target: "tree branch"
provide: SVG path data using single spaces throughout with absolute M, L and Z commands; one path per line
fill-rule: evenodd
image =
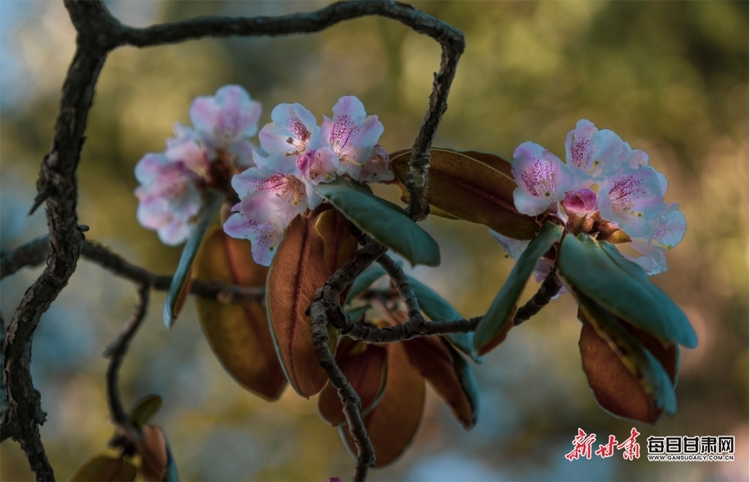
M 341 293 L 364 269 L 386 252 L 386 248 L 372 241 L 357 252 L 354 259 L 346 263 L 329 278 L 324 286 L 318 290 L 310 309 L 314 345 L 320 364 L 326 372 L 332 386 L 336 389 L 341 400 L 348 428 L 357 450 L 357 458 L 354 481 L 365 481 L 369 468 L 375 461 L 374 450 L 361 417 L 361 400 L 335 362 L 335 358 L 328 345 L 329 337 L 327 327 L 329 321 L 346 315 L 342 312 L 339 302 Z
M 165 275 L 157 275 L 143 268 L 132 264 L 107 248 L 95 242 L 84 240 L 81 246 L 81 256 L 90 261 L 110 271 L 116 275 L 159 291 L 168 291 L 173 277 Z M 190 289 L 190 293 L 198 296 L 215 299 L 223 303 L 242 303 L 262 301 L 266 298 L 264 288 L 249 288 L 210 281 L 193 280 Z M 49 236 L 44 236 L 33 240 L 0 257 L 0 280 L 24 267 L 40 265 L 49 254 Z

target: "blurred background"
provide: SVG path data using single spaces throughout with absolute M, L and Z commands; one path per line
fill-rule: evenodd
M 683 243 L 668 254 L 669 271 L 652 279 L 686 311 L 700 338 L 698 349 L 682 351 L 677 414 L 650 426 L 617 420 L 599 409 L 582 373 L 577 343 L 580 327 L 570 295 L 561 297 L 521 327 L 474 369 L 481 387 L 481 413 L 475 430 L 464 432 L 443 403 L 430 390 L 423 424 L 411 449 L 393 466 L 370 473 L 372 480 L 748 480 L 748 4 L 744 2 L 478 2 L 418 2 L 414 5 L 463 30 L 467 43 L 435 146 L 493 151 L 509 157 L 520 142 L 532 140 L 564 157 L 564 137 L 581 117 L 618 133 L 628 143 L 649 153 L 652 165 L 670 179 L 667 202 L 679 202 L 689 224 Z M 130 261 L 160 274 L 174 271 L 181 249 L 167 247 L 136 222 L 134 165 L 145 153 L 162 151 L 176 121 L 186 122 L 191 100 L 231 82 L 243 85 L 263 106 L 261 125 L 270 121 L 270 111 L 279 102 L 300 102 L 322 119 L 340 96 L 355 94 L 386 126 L 381 141 L 390 152 L 411 146 L 425 112 L 440 53 L 439 45 L 390 20 L 367 17 L 338 25 L 319 34 L 272 38 L 205 40 L 147 49 L 121 48 L 110 55 L 100 76 L 80 166 L 79 222 L 91 226 L 86 237 L 111 247 Z M 331 476 L 350 477 L 354 464 L 335 431 L 318 417 L 316 400 L 301 399 L 289 388 L 278 402 L 266 403 L 241 388 L 223 371 L 204 338 L 191 301 L 171 333 L 160 322 L 164 293 L 154 293 L 148 318 L 134 341 L 121 373 L 126 405 L 149 392 L 162 395 L 165 404 L 155 421 L 166 431 L 183 480 L 324 480 Z M 104 449 L 111 432 L 105 400 L 103 348 L 114 339 L 134 307 L 134 286 L 82 259 L 69 284 L 42 320 L 34 340 L 33 375 L 49 420 L 40 430 L 57 477 L 64 481 L 91 453 Z M 40 162 L 49 147 L 62 82 L 74 50 L 75 33 L 61 1 L 0 1 L 0 168 L 1 248 L 6 251 L 47 232 L 43 209 L 28 218 Z M 483 227 L 430 217 L 424 224 L 442 246 L 443 266 L 415 270 L 468 317 L 484 313 L 513 265 Z M 141 26 L 204 15 L 277 15 L 317 9 L 328 2 L 192 1 L 107 1 L 107 6 L 126 24 Z M 729 463 L 648 463 L 644 454 L 648 435 L 736 435 L 736 461 Z M 634 425 L 641 433 L 641 460 L 629 462 L 618 457 L 570 462 L 564 458 L 579 427 L 605 441 L 610 433 L 624 440 Z M 2 315 L 6 322 L 41 269 L 27 269 L 2 281 Z M 32 477 L 18 444 L 9 440 L 0 445 L 0 480 L 27 480 Z M 396 201 L 396 189 L 378 192 Z M 529 298 L 537 288 L 531 281 L 524 296 Z

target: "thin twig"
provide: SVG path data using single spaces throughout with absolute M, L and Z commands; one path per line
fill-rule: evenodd
M 110 358 L 110 363 L 106 374 L 107 386 L 107 399 L 113 423 L 119 427 L 129 427 L 128 416 L 121 402 L 118 384 L 119 369 L 127 352 L 129 345 L 145 317 L 147 311 L 149 298 L 149 286 L 140 283 L 137 288 L 135 310 L 116 340 L 105 349 L 104 356 Z
M 158 291 L 168 291 L 173 277 L 165 275 L 157 275 L 141 267 L 134 265 L 107 248 L 95 242 L 84 240 L 81 246 L 81 256 L 86 259 L 110 271 L 116 275 L 147 286 Z M 250 288 L 233 285 L 228 285 L 215 281 L 207 281 L 193 280 L 189 292 L 198 296 L 215 299 L 223 303 L 243 303 L 265 301 L 265 288 Z M 30 267 L 42 264 L 49 254 L 49 236 L 43 236 L 23 245 L 8 253 L 4 253 L 0 259 L 0 280 L 24 267 Z

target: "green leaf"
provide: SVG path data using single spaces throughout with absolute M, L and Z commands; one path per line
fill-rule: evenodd
M 195 229 L 188 240 L 182 252 L 177 269 L 173 277 L 166 299 L 163 314 L 165 326 L 169 329 L 174 325 L 179 311 L 177 307 L 183 291 L 186 287 L 194 259 L 212 219 L 223 203 L 225 197 L 219 192 L 209 188 L 204 195 L 203 205 L 197 216 Z
M 363 292 L 373 284 L 377 280 L 386 274 L 385 269 L 378 265 L 375 265 L 367 268 L 355 279 L 348 294 L 345 304 L 349 304 L 354 298 Z
M 139 428 L 146 424 L 158 411 L 162 405 L 162 400 L 159 395 L 151 394 L 142 398 L 134 404 L 134 408 L 131 410 L 129 420 L 131 424 Z
M 617 317 L 656 336 L 665 344 L 676 342 L 689 348 L 697 346 L 697 336 L 685 314 L 667 295 L 649 281 L 642 269 L 634 263 L 624 259 L 614 247 L 605 242 L 599 242 L 585 235 L 574 236 L 570 235 L 563 240 L 558 258 L 558 270 L 566 284 L 572 286 Z
M 167 465 L 162 480 L 165 482 L 179 482 L 179 477 L 175 460 L 165 436 L 165 442 L 167 454 Z
M 453 362 L 453 369 L 459 381 L 462 390 L 472 408 L 474 425 L 478 418 L 480 410 L 480 400 L 478 384 L 471 365 L 458 353 L 448 343 L 448 348 L 451 354 Z
M 366 305 L 351 309 L 346 311 L 346 314 L 351 321 L 354 322 L 357 320 L 371 308 L 371 305 L 368 304 Z
M 521 240 L 532 239 L 539 230 L 539 226 L 533 217 L 520 214 L 514 204 L 513 191 L 518 187 L 511 173 L 511 165 L 509 161 L 495 154 L 472 151 L 458 151 L 442 148 L 432 148 L 430 152 L 430 163 L 428 173 L 427 201 L 431 206 L 431 214 L 452 218 L 457 218 L 484 225 L 506 236 Z M 409 194 L 405 187 L 412 150 L 397 151 L 391 155 L 391 166 L 400 183 L 403 199 L 407 200 Z
M 340 212 L 360 229 L 370 235 L 376 240 L 409 260 L 412 265 L 423 264 L 429 266 L 438 266 L 440 262 L 440 254 L 438 245 L 433 238 L 406 215 L 397 205 L 355 188 L 347 180 L 340 178 L 330 183 L 321 184 L 316 187 L 316 192 L 329 201 Z
M 474 346 L 479 354 L 485 354 L 504 340 L 504 334 L 510 329 L 518 300 L 538 261 L 562 235 L 563 227 L 547 222 L 519 258 L 510 273 L 505 283 L 475 331 Z
M 671 415 L 675 413 L 677 405 L 673 381 L 660 361 L 613 315 L 574 288 L 572 293 L 580 307 L 579 316 L 584 323 L 580 344 L 584 370 L 598 402 L 602 408 L 617 416 L 653 424 L 664 410 Z M 671 369 L 676 373 L 677 350 L 675 346 L 667 352 L 671 353 Z M 587 323 L 594 329 L 596 336 L 588 330 Z M 602 340 L 609 345 L 609 350 L 603 348 Z M 660 350 L 662 356 L 666 354 L 665 350 Z
M 465 319 L 460 313 L 438 293 L 415 278 L 408 276 L 407 277 L 417 299 L 421 310 L 433 321 L 452 321 Z M 477 355 L 473 343 L 474 333 L 455 333 L 444 336 L 458 349 L 470 357 L 477 363 L 482 363 L 482 357 Z

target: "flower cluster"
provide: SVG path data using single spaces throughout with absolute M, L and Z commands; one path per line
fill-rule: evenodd
M 520 213 L 535 216 L 545 213 L 560 219 L 572 234 L 585 233 L 597 236 L 601 240 L 622 243 L 626 242 L 643 256 L 634 259 L 626 256 L 641 266 L 650 276 L 667 270 L 665 252 L 681 241 L 686 228 L 685 216 L 678 210 L 678 204 L 663 202 L 668 183 L 665 176 L 648 165 L 649 157 L 644 151 L 632 148 L 611 130 L 598 130 L 589 120 L 580 120 L 568 134 L 565 143 L 566 163 L 538 144 L 526 141 L 515 150 L 512 166 L 512 173 L 518 186 L 513 192 L 515 205 Z M 509 239 L 492 231 L 511 257 L 517 257 L 529 243 Z M 543 258 L 536 270 L 537 279 L 549 273 L 551 265 Z
M 168 140 L 166 152 L 146 154 L 136 166 L 135 175 L 141 185 L 134 191 L 140 202 L 137 213 L 138 220 L 144 227 L 156 230 L 162 242 L 169 245 L 176 245 L 188 239 L 194 225 L 194 219 L 201 207 L 203 190 L 208 186 L 219 187 L 227 183 L 233 173 L 254 165 L 253 159 L 256 148 L 249 140 L 256 134 L 261 110 L 260 103 L 252 100 L 241 86 L 229 85 L 219 89 L 214 97 L 197 97 L 188 111 L 193 128 L 177 123 L 174 129 L 176 137 Z
M 318 184 L 331 182 L 339 176 L 345 176 L 357 182 L 374 182 L 391 180 L 393 175 L 389 168 L 388 153 L 377 143 L 383 131 L 383 126 L 376 116 L 367 116 L 363 104 L 354 96 L 341 97 L 333 108 L 333 118 L 324 117 L 321 126 L 317 125 L 315 116 L 300 104 L 279 104 L 271 113 L 272 122 L 264 126 L 258 135 L 263 152 L 256 151 L 253 156 L 255 166 L 233 177 L 231 184 L 242 200 L 232 208 L 235 213 L 226 220 L 223 230 L 232 237 L 250 239 L 253 258 L 259 264 L 269 266 L 283 232 L 295 216 L 309 209 L 315 209 L 324 199 L 314 191 Z

